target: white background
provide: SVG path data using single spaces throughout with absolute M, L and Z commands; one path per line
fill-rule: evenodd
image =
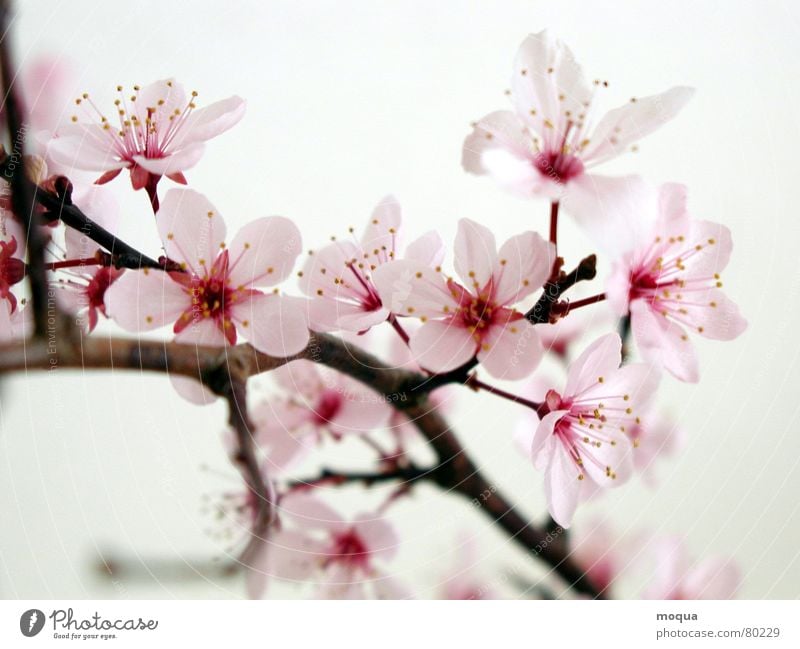
M 798 7 L 786 2 L 230 2 L 63 2 L 26 0 L 14 28 L 21 63 L 45 52 L 74 60 L 80 78 L 74 91 L 110 96 L 114 86 L 173 76 L 199 91 L 201 103 L 239 93 L 249 101 L 243 123 L 211 143 L 205 157 L 187 176 L 221 210 L 231 232 L 254 216 L 284 214 L 299 223 L 308 248 L 365 221 L 373 205 L 389 191 L 401 199 L 410 233 L 436 227 L 451 241 L 457 219 L 465 216 L 491 224 L 499 238 L 530 228 L 546 231 L 547 205 L 508 197 L 486 180 L 465 175 L 459 166 L 461 144 L 471 121 L 507 103 L 504 94 L 516 48 L 527 33 L 549 27 L 567 41 L 590 75 L 610 80 L 609 107 L 681 83 L 699 90 L 679 118 L 642 143 L 639 152 L 604 167 L 604 172 L 638 172 L 655 181 L 676 180 L 688 184 L 693 213 L 731 226 L 736 247 L 724 284 L 751 324 L 735 343 L 700 342 L 702 383 L 692 387 L 665 380 L 662 399 L 688 430 L 687 447 L 661 468 L 661 487 L 653 491 L 637 481 L 580 511 L 575 527 L 599 516 L 628 536 L 644 532 L 685 534 L 694 556 L 734 555 L 745 573 L 744 597 L 789 599 L 799 595 L 798 345 L 800 274 L 797 267 Z M 7 597 L 239 597 L 240 581 L 193 573 L 192 565 L 220 555 L 225 545 L 206 533 L 222 526 L 201 512 L 203 493 L 213 497 L 236 484 L 221 447 L 224 407 L 196 408 L 175 397 L 166 379 L 121 373 L 18 377 L 2 385 L 0 451 L 0 595 Z M 520 573 L 535 581 L 542 574 L 464 504 L 426 489 L 395 511 L 406 540 L 395 568 L 430 596 L 451 562 L 456 540 L 475 534 L 488 582 Z M 465 393 L 452 417 L 455 428 L 488 473 L 533 516 L 545 511 L 540 478 L 511 445 L 511 431 L 521 411 L 513 405 Z M 114 182 L 124 202 L 125 234 L 136 241 L 155 245 L 145 199 L 121 178 Z M 100 554 L 150 564 L 113 581 L 97 573 Z M 593 249 L 564 219 L 563 251 L 574 260 Z M 301 591 L 281 586 L 274 593 L 293 597 Z M 177 580 L 174 566 L 195 577 Z M 224 477 L 198 470 L 204 463 Z M 637 584 L 621 595 L 637 596 Z

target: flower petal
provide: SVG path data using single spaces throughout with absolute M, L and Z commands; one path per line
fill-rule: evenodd
M 413 241 L 406 247 L 404 257 L 406 259 L 413 260 L 426 265 L 432 268 L 436 268 L 442 264 L 445 253 L 445 246 L 438 232 L 434 231 L 429 231 Z
M 565 389 L 564 396 L 576 396 L 598 384 L 600 377 L 605 377 L 617 371 L 621 363 L 621 339 L 617 333 L 609 333 L 597 339 L 571 364 Z
M 498 262 L 497 249 L 494 235 L 488 228 L 469 219 L 460 219 L 454 247 L 454 261 L 455 269 L 467 287 L 481 289 L 487 285 Z
M 448 322 L 438 321 L 429 321 L 411 335 L 410 348 L 417 362 L 422 368 L 435 372 L 445 372 L 462 366 L 474 357 L 478 346 L 471 333 L 465 328 Z
M 631 305 L 631 325 L 634 338 L 643 357 L 650 362 L 660 365 L 681 381 L 696 383 L 699 379 L 698 362 L 694 348 L 682 328 L 667 318 L 657 313 L 643 300 L 635 300 Z
M 585 149 L 583 156 L 586 161 L 592 164 L 597 164 L 621 154 L 634 143 L 674 118 L 694 95 L 694 89 L 687 87 L 674 87 L 661 94 L 636 99 L 608 112 L 599 122 L 590 137 L 591 142 Z
M 532 168 L 532 149 L 533 141 L 523 122 L 511 111 L 495 111 L 481 118 L 473 127 L 473 132 L 464 140 L 462 155 L 462 166 L 468 172 L 479 175 L 491 174 L 492 170 L 485 165 L 486 152 L 493 150 L 502 150 L 515 159 L 526 164 Z
M 270 355 L 283 358 L 297 354 L 305 348 L 309 340 L 309 333 L 306 309 L 307 301 L 302 299 L 276 295 L 257 295 L 232 307 L 232 316 L 239 332 L 258 350 Z
M 516 55 L 511 83 L 513 100 L 518 115 L 540 135 L 561 143 L 566 136 L 571 115 L 580 115 L 586 111 L 586 103 L 591 101 L 592 90 L 572 52 L 563 42 L 545 30 L 536 34 L 529 35 L 521 45 Z
M 658 214 L 658 195 L 653 187 L 637 176 L 610 177 L 593 174 L 584 174 L 569 183 L 566 193 L 561 201 L 564 209 L 572 215 L 578 224 L 599 248 L 612 256 L 619 256 L 632 250 L 643 241 L 651 237 Z
M 493 274 L 494 302 L 501 305 L 509 305 L 517 303 L 535 291 L 539 290 L 550 275 L 555 257 L 555 248 L 553 244 L 544 240 L 537 232 L 526 232 L 508 239 L 499 250 L 499 263 Z
M 187 265 L 195 275 L 203 276 L 206 269 L 211 267 L 221 250 L 225 240 L 226 232 L 225 222 L 214 206 L 203 194 L 191 189 L 176 188 L 170 190 L 165 194 L 156 218 L 157 227 L 167 255 L 170 259 Z
M 215 102 L 205 107 L 193 110 L 184 123 L 170 148 L 184 147 L 190 144 L 206 141 L 228 130 L 238 123 L 244 115 L 246 108 L 245 100 L 237 96 L 232 96 L 226 99 Z
M 156 158 L 151 158 L 141 155 L 134 155 L 133 159 L 140 167 L 153 174 L 158 176 L 176 174 L 194 167 L 201 158 L 204 152 L 204 145 L 202 142 L 189 145 L 176 152 Z
M 369 259 L 371 264 L 380 264 L 391 259 L 395 255 L 389 256 L 389 252 L 394 253 L 402 224 L 402 212 L 400 204 L 394 196 L 388 195 L 381 200 L 374 210 L 362 236 L 361 245 L 365 254 L 370 255 Z
M 299 230 L 293 222 L 286 218 L 278 216 L 258 218 L 239 230 L 228 248 L 231 261 L 229 276 L 232 286 L 273 286 L 285 280 L 291 273 L 297 258 L 302 250 L 302 238 Z
M 565 529 L 570 527 L 575 512 L 579 501 L 581 486 L 579 478 L 581 473 L 575 463 L 562 444 L 556 442 L 550 462 L 545 474 L 544 489 L 549 511 L 554 520 Z
M 528 376 L 538 365 L 543 355 L 543 351 L 539 337 L 534 326 L 529 323 L 524 319 L 519 319 L 500 325 L 493 326 L 483 340 L 478 356 L 480 363 L 495 379 L 517 380 Z
M 410 260 L 400 260 L 382 266 L 377 269 L 372 278 L 383 304 L 393 313 L 417 317 L 434 318 L 446 317 L 453 314 L 459 305 L 447 285 L 445 278 L 441 273 L 422 263 Z
M 127 271 L 107 289 L 105 296 L 106 314 L 125 330 L 133 332 L 149 331 L 175 322 L 185 310 L 191 308 L 191 299 L 181 286 L 171 279 L 167 273 L 147 269 L 138 271 Z

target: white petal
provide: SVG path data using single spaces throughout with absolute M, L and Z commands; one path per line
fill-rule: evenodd
M 460 219 L 454 249 L 454 263 L 456 271 L 469 289 L 481 289 L 486 286 L 491 278 L 498 259 L 495 238 L 492 232 L 486 227 L 469 219 Z

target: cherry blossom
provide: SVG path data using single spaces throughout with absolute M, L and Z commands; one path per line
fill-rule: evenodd
M 418 364 L 428 371 L 443 372 L 462 366 L 476 356 L 489 373 L 498 378 L 519 379 L 533 371 L 541 357 L 542 351 L 537 332 L 514 307 L 543 285 L 550 273 L 554 258 L 554 246 L 533 232 L 525 232 L 506 241 L 498 251 L 493 233 L 487 228 L 469 219 L 461 219 L 455 243 L 455 269 L 463 284 L 424 264 L 408 259 L 385 265 L 375 273 L 374 280 L 382 300 L 396 314 L 420 319 L 423 324 L 410 338 L 410 348 Z
M 301 273 L 300 289 L 312 299 L 310 305 L 310 321 L 313 329 L 320 331 L 341 330 L 360 333 L 386 320 L 390 312 L 383 304 L 373 281 L 373 273 L 384 264 L 398 258 L 402 224 L 402 215 L 399 203 L 391 196 L 386 196 L 375 208 L 360 240 L 336 241 L 310 255 Z M 433 267 L 440 265 L 444 254 L 443 245 L 437 233 L 429 232 L 409 244 L 405 251 L 405 257 Z
M 106 290 L 126 271 L 110 266 L 99 266 L 88 264 L 60 270 L 64 277 L 59 278 L 58 285 L 62 290 L 59 294 L 61 305 L 78 318 L 89 332 L 94 330 L 101 316 L 106 317 L 105 300 Z M 84 213 L 96 223 L 108 231 L 115 232 L 119 218 L 119 205 L 104 188 L 92 187 L 74 196 L 74 202 L 81 206 Z M 65 260 L 90 260 L 99 250 L 99 246 L 75 229 L 67 228 L 65 234 L 65 252 L 63 256 Z
M 711 599 L 721 600 L 735 598 L 741 579 L 740 572 L 737 566 L 731 559 L 720 557 L 713 557 L 697 562 L 690 562 L 683 541 L 675 536 L 656 541 L 653 551 L 655 562 L 654 579 L 644 592 L 645 599 L 680 600 Z
M 693 94 L 693 90 L 685 87 L 675 87 L 661 94 L 632 100 L 596 119 L 598 95 L 609 84 L 604 81 L 588 82 L 569 48 L 546 31 L 528 36 L 519 48 L 514 65 L 510 92 L 515 110 L 495 111 L 480 119 L 464 142 L 462 164 L 468 172 L 491 177 L 506 189 L 526 197 L 537 196 L 563 202 L 566 209 L 582 222 L 597 220 L 601 212 L 613 212 L 623 207 L 627 193 L 632 190 L 630 177 L 615 178 L 590 173 L 594 167 L 631 149 L 635 142 L 654 131 L 677 115 Z
M 26 267 L 24 260 L 25 254 L 25 235 L 21 226 L 8 211 L 0 209 L 0 300 L 8 302 L 9 312 L 13 313 L 17 307 L 17 298 L 11 287 L 18 284 L 25 277 Z
M 140 333 L 171 324 L 179 342 L 218 346 L 233 345 L 240 334 L 262 352 L 278 356 L 287 356 L 301 351 L 309 340 L 304 300 L 261 292 L 260 288 L 275 286 L 287 278 L 301 249 L 300 233 L 290 220 L 276 216 L 257 219 L 244 226 L 226 247 L 225 241 L 226 229 L 224 221 L 215 207 L 200 193 L 186 189 L 173 189 L 167 193 L 155 220 L 167 257 L 180 265 L 183 271 L 165 272 L 147 269 L 127 272 L 106 290 L 106 309 L 110 317 L 126 330 Z
M 393 410 L 382 396 L 360 383 L 338 372 L 324 371 L 311 361 L 298 360 L 276 370 L 272 374 L 281 389 L 281 394 L 271 396 L 253 409 L 252 416 L 256 429 L 255 438 L 260 447 L 264 450 L 270 466 L 278 470 L 284 470 L 301 459 L 325 437 L 339 439 L 347 435 L 362 434 L 384 426 L 389 422 Z
M 255 563 L 248 572 L 248 589 L 252 597 L 260 596 L 264 591 L 269 577 L 298 581 L 314 581 L 316 597 L 322 599 L 407 599 L 410 595 L 408 590 L 382 567 L 395 556 L 399 543 L 395 528 L 386 520 L 377 514 L 362 514 L 347 522 L 333 509 L 314 496 L 306 493 L 292 493 L 283 498 L 280 505 L 281 521 L 280 529 L 272 534 Z
M 57 162 L 79 170 L 103 172 L 96 182 L 100 184 L 110 181 L 124 169 L 130 170 L 133 189 L 146 188 L 163 176 L 183 184 L 187 183 L 182 173 L 194 166 L 203 154 L 205 142 L 233 127 L 244 116 L 245 102 L 239 96 L 233 96 L 203 108 L 197 109 L 197 92 L 193 91 L 188 95 L 181 84 L 169 79 L 155 82 L 144 87 L 134 86 L 130 92 L 117 85 L 118 98 L 114 102 L 113 117 L 106 117 L 87 92 L 74 101 L 78 109 L 84 109 L 84 120 L 73 114 L 72 122 L 60 128 L 57 137 L 51 141 L 47 151 Z
M 617 261 L 605 289 L 610 303 L 619 315 L 630 314 L 633 336 L 644 358 L 663 367 L 681 381 L 696 382 L 700 379 L 697 358 L 688 333 L 696 333 L 709 339 L 730 340 L 741 334 L 747 326 L 737 307 L 722 291 L 721 271 L 727 266 L 732 248 L 731 232 L 724 225 L 691 219 L 686 206 L 686 187 L 676 184 L 665 184 L 660 188 L 659 215 L 653 231 L 645 241 Z
M 641 421 L 640 413 L 644 412 L 660 378 L 652 368 L 644 364 L 630 364 L 621 367 L 621 340 L 615 332 L 601 337 L 591 344 L 571 366 L 563 394 L 550 389 L 539 412 L 541 419 L 533 439 L 531 452 L 535 467 L 545 473 L 545 491 L 551 516 L 563 527 L 569 527 L 586 482 L 600 488 L 616 487 L 627 481 L 633 473 L 633 445 L 625 431 Z

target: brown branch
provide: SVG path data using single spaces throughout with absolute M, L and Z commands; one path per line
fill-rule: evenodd
M 28 266 L 27 273 L 30 285 L 35 335 L 42 338 L 47 335 L 48 323 L 48 285 L 46 271 L 44 265 L 47 240 L 44 233 L 34 224 L 35 202 L 31 182 L 27 181 L 25 170 L 27 163 L 24 153 L 24 145 L 26 126 L 16 87 L 14 85 L 15 73 L 13 69 L 10 42 L 10 8 L 8 0 L 0 0 L 0 80 L 2 84 L 3 107 L 11 143 L 12 151 L 4 160 L 4 166 L 14 165 L 15 171 L 9 181 L 11 192 L 10 201 L 12 212 L 24 227 L 28 257 Z
M 561 272 L 556 280 L 546 282 L 542 294 L 534 306 L 525 314 L 525 318 L 533 324 L 542 324 L 550 321 L 553 309 L 560 299 L 563 293 L 580 281 L 593 279 L 596 275 L 596 255 L 590 255 L 582 260 L 574 270 L 568 273 Z
M 347 345 L 332 335 L 314 334 L 305 350 L 293 358 L 275 358 L 259 352 L 245 344 L 227 348 L 213 348 L 171 343 L 88 337 L 80 346 L 67 342 L 50 351 L 42 340 L 0 347 L 0 370 L 48 369 L 55 363 L 61 367 L 133 369 L 173 373 L 199 379 L 227 398 L 232 408 L 232 422 L 241 440 L 249 438 L 249 423 L 239 404 L 244 404 L 243 397 L 234 387 L 229 395 L 226 391 L 226 381 L 235 386 L 246 377 L 274 369 L 294 359 L 305 359 L 326 365 L 362 382 L 383 395 L 387 402 L 405 413 L 434 450 L 437 460 L 436 466 L 426 473 L 425 478 L 480 505 L 480 510 L 530 553 L 543 560 L 571 586 L 580 592 L 596 597 L 602 596 L 586 578 L 582 570 L 570 557 L 565 544 L 546 543 L 547 530 L 533 524 L 517 511 L 495 485 L 484 476 L 468 455 L 445 420 L 428 405 L 425 392 L 409 392 L 407 386 L 424 383 L 424 375 L 390 367 L 363 350 Z

